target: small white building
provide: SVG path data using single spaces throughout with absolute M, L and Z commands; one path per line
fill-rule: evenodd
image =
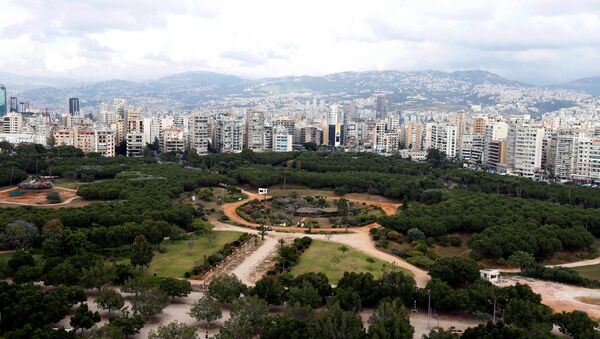
M 486 280 L 492 283 L 497 283 L 499 278 L 500 273 L 498 270 L 494 269 L 482 269 L 484 270 L 480 270 L 480 278 L 484 280 Z

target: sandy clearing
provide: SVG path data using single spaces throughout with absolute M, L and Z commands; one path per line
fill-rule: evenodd
M 510 278 L 497 286 L 509 286 L 517 283 L 526 284 L 530 286 L 534 292 L 542 295 L 542 302 L 552 308 L 555 312 L 581 310 L 586 312 L 592 318 L 600 319 L 600 305 L 595 305 L 584 302 L 578 299 L 583 297 L 596 298 L 600 298 L 600 289 L 592 289 L 539 280 L 528 278 Z

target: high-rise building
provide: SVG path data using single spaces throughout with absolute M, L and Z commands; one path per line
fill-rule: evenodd
M 287 152 L 292 151 L 293 135 L 290 135 L 285 127 L 285 126 L 280 125 L 273 128 L 273 138 L 272 136 L 273 143 L 272 150 L 275 152 Z
M 464 134 L 462 140 L 461 154 L 461 158 L 465 160 L 478 162 L 481 161 L 484 147 L 483 146 L 483 138 L 480 134 L 477 133 L 473 134 Z
M 431 126 L 430 147 L 438 150 L 445 153 L 448 158 L 456 157 L 457 153 L 457 130 L 456 126 L 444 124 L 432 124 Z
M 197 113 L 192 115 L 190 119 L 190 147 L 195 149 L 198 154 L 205 154 L 209 153 L 209 146 L 214 148 L 212 137 L 211 125 L 211 121 L 210 117 L 206 114 Z
M 254 151 L 263 151 L 265 146 L 264 133 L 265 119 L 265 115 L 264 111 L 258 110 L 253 110 L 249 109 L 246 113 L 245 138 L 245 147 Z
M 383 94 L 378 94 L 376 97 L 376 120 L 385 119 L 388 117 L 388 104 L 386 96 Z
M 166 152 L 164 153 L 173 152 L 183 152 L 185 149 L 185 140 L 183 130 L 177 127 L 170 127 L 163 130 L 162 137 L 160 144 L 160 148 L 161 152 Z
M 7 112 L 7 102 L 6 87 L 2 85 L 0 85 L 0 117 L 2 117 L 6 116 Z
M 144 138 L 143 133 L 137 132 L 132 133 L 127 133 L 126 140 L 126 152 L 128 157 L 133 157 L 142 156 L 143 152 L 144 144 Z
M 115 157 L 115 138 L 114 131 L 110 130 L 96 130 L 96 141 L 95 152 L 99 153 L 106 157 Z
M 541 174 L 542 164 L 542 159 L 544 132 L 544 128 L 538 126 L 523 124 L 516 124 L 509 127 L 507 138 L 507 158 L 508 166 L 512 171 L 516 175 L 532 178 L 534 178 Z
M 241 152 L 244 146 L 244 137 L 245 131 L 244 120 L 236 118 L 229 115 L 221 115 L 217 117 L 215 133 L 215 143 L 217 148 L 222 152 Z
M 553 173 L 555 178 L 561 180 L 569 180 L 576 167 L 578 144 L 578 133 L 570 129 L 558 129 L 556 133 L 551 137 L 547 160 L 547 168 Z
M 23 124 L 22 114 L 14 112 L 10 112 L 3 117 L 3 131 L 4 133 L 13 134 L 17 134 L 21 133 Z
M 331 146 L 338 147 L 344 144 L 345 138 L 345 132 L 344 128 L 345 116 L 342 105 L 337 104 L 332 104 L 328 113 L 327 144 Z
M 79 99 L 77 98 L 69 98 L 69 114 L 74 117 L 79 117 L 80 115 L 80 106 Z
M 587 140 L 582 140 L 578 143 L 577 162 L 574 178 L 583 181 L 600 181 L 600 139 L 585 139 Z
M 18 112 L 18 101 L 17 97 L 11 96 L 10 99 L 10 108 L 9 112 Z
M 94 130 L 82 129 L 74 129 L 73 138 L 73 146 L 80 149 L 85 153 L 95 152 L 96 148 L 96 134 Z

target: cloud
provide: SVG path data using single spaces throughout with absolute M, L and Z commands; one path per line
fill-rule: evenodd
M 520 0 L 424 0 L 420 1 L 376 0 L 365 2 L 298 0 L 223 0 L 219 1 L 199 0 L 165 1 L 137 0 L 95 0 L 85 1 L 63 0 L 0 0 L 0 13 L 11 13 L 0 24 L 0 46 L 11 53 L 0 53 L 0 66 L 6 71 L 31 75 L 69 76 L 81 79 L 101 79 L 116 76 L 107 74 L 106 69 L 115 70 L 121 78 L 138 79 L 191 70 L 209 70 L 250 77 L 264 77 L 295 74 L 323 74 L 341 71 L 382 69 L 416 70 L 421 69 L 453 70 L 482 68 L 524 81 L 539 83 L 561 81 L 581 76 L 600 74 L 600 66 L 597 62 L 600 48 L 600 5 L 598 1 Z

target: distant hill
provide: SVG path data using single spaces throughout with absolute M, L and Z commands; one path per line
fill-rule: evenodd
M 153 109 L 192 109 L 206 102 L 223 100 L 229 97 L 256 97 L 286 94 L 322 95 L 342 99 L 351 99 L 368 97 L 378 92 L 386 92 L 392 102 L 414 103 L 414 105 L 447 103 L 462 106 L 472 103 L 492 104 L 498 101 L 498 94 L 505 88 L 518 89 L 529 88 L 533 86 L 508 79 L 487 71 L 476 70 L 445 72 L 429 70 L 407 72 L 387 70 L 383 71 L 343 72 L 320 76 L 290 76 L 252 80 L 230 75 L 208 72 L 189 72 L 165 76 L 160 78 L 142 81 L 111 80 L 107 81 L 67 85 L 68 81 L 59 79 L 55 85 L 50 79 L 35 81 L 24 77 L 21 86 L 31 85 L 19 95 L 29 99 L 35 106 L 64 107 L 69 97 L 78 96 L 83 107 L 95 106 L 104 101 L 110 101 L 115 97 L 123 97 L 133 104 L 141 105 Z M 19 79 L 12 74 L 5 79 L 4 74 L 0 73 L 0 83 L 6 82 L 8 88 Z
M 596 96 L 600 96 L 600 76 L 593 77 L 589 77 L 581 78 L 568 82 L 552 86 L 552 87 L 556 88 L 560 88 L 578 91 L 585 92 L 592 95 Z
M 46 87 L 68 87 L 81 85 L 82 83 L 70 79 L 62 78 L 38 77 L 31 77 L 25 76 L 4 72 L 0 72 L 0 83 L 6 86 L 10 93 L 15 91 L 15 93 L 35 89 Z

